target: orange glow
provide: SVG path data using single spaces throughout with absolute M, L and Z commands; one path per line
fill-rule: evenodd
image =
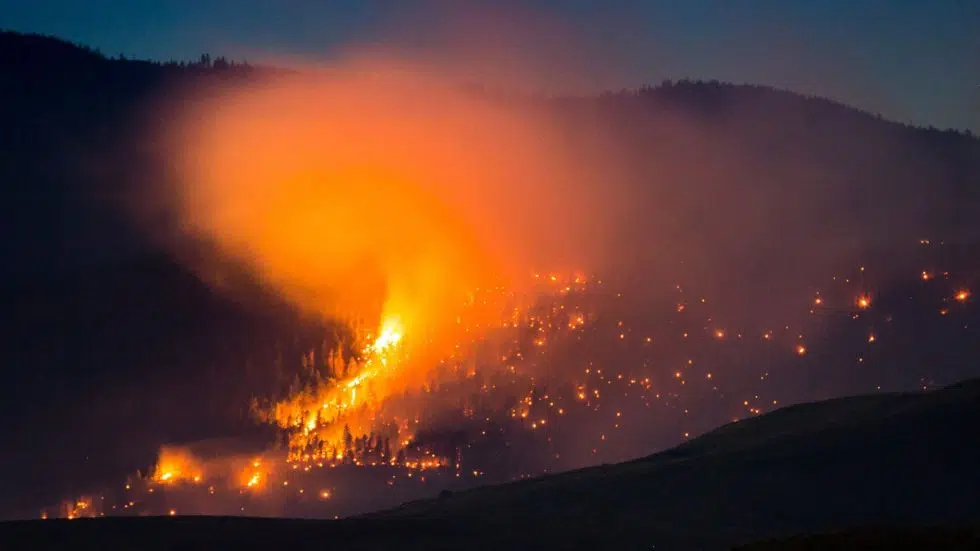
M 324 449 L 343 449 L 344 429 L 370 432 L 380 406 L 392 397 L 426 389 L 439 364 L 493 328 L 517 324 L 519 315 L 504 314 L 501 301 L 476 300 L 477 293 L 506 289 L 508 293 L 568 293 L 586 284 L 584 272 L 536 271 L 541 266 L 580 269 L 603 241 L 594 224 L 567 224 L 567 220 L 601 218 L 584 185 L 594 168 L 570 160 L 560 135 L 544 114 L 506 107 L 461 90 L 436 71 L 406 71 L 403 60 L 347 58 L 328 68 L 307 67 L 301 76 L 272 77 L 189 105 L 167 136 L 177 169 L 175 193 L 169 202 L 185 235 L 215 244 L 219 258 L 243 267 L 261 283 L 307 313 L 348 324 L 355 332 L 354 354 L 330 357 L 327 373 L 275 403 L 255 405 L 255 416 L 288 432 L 293 453 L 312 442 L 329 444 Z M 224 279 L 199 267 L 200 275 L 219 286 Z M 582 315 L 569 317 L 570 329 L 582 327 L 586 320 Z M 534 341 L 539 348 L 550 344 L 542 333 Z M 531 282 L 519 275 L 535 273 Z
M 307 67 L 301 76 L 271 78 L 222 96 L 196 103 L 172 128 L 169 138 L 179 172 L 174 207 L 187 234 L 216 242 L 222 254 L 244 265 L 269 286 L 303 309 L 327 317 L 364 320 L 370 325 L 396 315 L 408 336 L 422 328 L 439 337 L 469 292 L 503 282 L 520 285 L 531 264 L 567 265 L 569 257 L 582 255 L 583 244 L 598 242 L 593 224 L 581 228 L 553 222 L 597 215 L 593 204 L 569 182 L 584 181 L 586 168 L 570 162 L 557 132 L 542 115 L 505 108 L 462 91 L 433 68 L 421 74 L 405 60 L 373 58 L 344 59 L 329 68 Z M 556 285 L 563 276 L 547 272 L 546 281 Z
M 403 334 L 403 329 L 397 317 L 391 317 L 386 319 L 382 322 L 378 337 L 371 346 L 371 350 L 377 353 L 383 353 L 397 345 L 401 341 Z
M 73 501 L 67 501 L 62 504 L 62 516 L 70 520 L 78 518 L 89 518 L 97 516 L 91 497 L 82 497 Z
M 239 470 L 238 479 L 240 486 L 244 489 L 254 491 L 258 491 L 263 490 L 270 473 L 274 471 L 275 465 L 268 461 L 262 458 L 255 458 L 247 462 L 247 466 Z
M 188 450 L 181 448 L 165 446 L 161 449 L 158 460 L 151 477 L 154 482 L 165 484 L 171 484 L 181 482 L 200 482 L 204 476 L 203 463 Z
M 960 302 L 966 302 L 970 297 L 970 292 L 964 289 L 960 289 L 962 290 L 957 291 L 955 295 L 954 294 L 954 299 Z
M 870 295 L 865 294 L 859 296 L 855 299 L 855 303 L 858 308 L 863 309 L 867 309 L 871 307 L 872 301 Z
M 803 356 L 807 354 L 807 349 L 805 345 L 800 344 L 799 346 L 798 344 L 795 350 L 798 356 Z

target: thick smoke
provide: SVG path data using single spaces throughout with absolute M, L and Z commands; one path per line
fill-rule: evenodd
M 463 88 L 431 71 L 419 72 L 410 64 L 371 57 L 325 68 L 308 67 L 299 75 L 276 77 L 194 107 L 174 134 L 180 171 L 176 205 L 184 231 L 216 243 L 221 251 L 248 266 L 259 278 L 303 310 L 376 324 L 384 316 L 396 316 L 409 332 L 424 326 L 431 337 L 472 291 L 500 284 L 519 285 L 537 268 L 589 268 L 604 243 L 602 236 L 615 214 L 602 197 L 602 187 L 592 185 L 600 167 L 576 160 L 563 145 L 563 137 L 542 114 Z
M 297 70 L 197 95 L 168 133 L 179 174 L 174 208 L 185 234 L 207 240 L 301 310 L 378 327 L 383 318 L 397 318 L 409 333 L 425 330 L 424 341 L 440 340 L 471 291 L 500 284 L 518 288 L 534 270 L 579 270 L 625 281 L 642 300 L 668 300 L 678 285 L 712 298 L 725 322 L 769 326 L 795 307 L 824 275 L 867 262 L 869 250 L 930 236 L 950 220 L 951 190 L 941 188 L 923 197 L 922 183 L 941 160 L 922 157 L 916 144 L 900 132 L 883 135 L 872 117 L 840 116 L 836 108 L 815 102 L 814 114 L 784 109 L 782 96 L 750 89 L 672 89 L 650 98 L 555 100 L 488 91 L 562 91 L 602 79 L 602 62 L 568 30 L 523 11 L 463 11 L 421 34 L 391 30 L 387 44 L 351 45 L 330 63 L 292 63 Z
M 263 76 L 245 85 L 204 91 L 184 109 L 167 136 L 178 172 L 172 204 L 183 233 L 212 244 L 297 308 L 325 318 L 338 318 L 378 330 L 394 319 L 416 360 L 442 358 L 458 340 L 458 310 L 476 290 L 499 286 L 519 290 L 539 270 L 596 273 L 628 290 L 630 307 L 641 311 L 653 304 L 700 300 L 712 304 L 712 317 L 704 323 L 754 335 L 800 322 L 815 291 L 832 276 L 875 261 L 871 253 L 956 229 L 955 190 L 940 187 L 924 197 L 922 185 L 943 162 L 926 154 L 909 131 L 882 132 L 885 123 L 820 101 L 783 105 L 788 96 L 770 91 L 709 85 L 671 87 L 652 93 L 597 99 L 548 99 L 525 92 L 572 89 L 601 75 L 589 48 L 548 27 L 516 30 L 499 17 L 439 29 L 411 48 L 352 47 L 329 63 L 294 63 L 295 71 Z M 865 292 L 885 284 L 894 270 L 909 265 L 871 264 Z M 486 311 L 467 327 L 498 323 L 499 312 Z M 500 45 L 493 41 L 495 25 L 508 28 Z M 558 64 L 546 61 L 559 49 L 567 54 Z

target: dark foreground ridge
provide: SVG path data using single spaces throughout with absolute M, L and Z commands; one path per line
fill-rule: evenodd
M 735 551 L 819 551 L 824 550 L 847 551 L 875 551 L 930 550 L 934 549 L 964 551 L 977 549 L 980 544 L 980 525 L 955 527 L 941 527 L 937 526 L 922 528 L 874 527 L 828 534 L 798 536 L 786 539 L 762 542 L 739 547 Z
M 527 481 L 443 495 L 438 499 L 410 503 L 394 510 L 342 521 L 194 517 L 13 522 L 0 525 L 0 538 L 10 549 L 57 550 L 70 543 L 72 549 L 168 549 L 172 548 L 307 549 L 330 547 L 352 549 L 729 549 L 743 544 L 745 549 L 968 549 L 980 543 L 980 488 L 980 448 L 973 432 L 980 421 L 980 380 L 971 380 L 938 391 L 853 397 L 788 407 L 769 414 L 730 424 L 673 449 L 632 462 L 596 467 Z

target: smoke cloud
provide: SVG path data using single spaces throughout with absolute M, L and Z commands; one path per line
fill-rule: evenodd
M 517 285 L 539 268 L 585 268 L 594 261 L 614 212 L 596 206 L 599 198 L 590 188 L 597 167 L 576 160 L 563 145 L 563 136 L 544 115 L 458 86 L 458 81 L 399 60 L 383 60 L 373 55 L 324 68 L 308 67 L 299 75 L 275 77 L 196 106 L 186 114 L 173 137 L 180 171 L 176 205 L 184 232 L 213 241 L 226 254 L 248 266 L 262 280 L 300 308 L 322 315 L 375 323 L 385 315 L 397 316 L 409 331 L 420 326 L 434 333 L 471 291 L 500 284 Z
M 752 89 L 724 91 L 725 101 L 679 95 L 650 108 L 633 96 L 617 100 L 559 100 L 476 91 L 465 85 L 477 83 L 508 91 L 570 90 L 603 74 L 588 48 L 558 24 L 512 13 L 461 10 L 425 35 L 392 33 L 388 45 L 351 46 L 328 64 L 291 61 L 296 71 L 197 95 L 168 134 L 179 173 L 174 205 L 184 233 L 208 240 L 300 309 L 325 317 L 354 320 L 377 328 L 385 318 L 397 318 L 410 334 L 424 329 L 426 342 L 450 334 L 459 307 L 473 290 L 499 285 L 518 289 L 536 270 L 575 270 L 624 279 L 645 299 L 665 299 L 679 284 L 712 297 L 726 321 L 766 326 L 792 308 L 817 277 L 865 261 L 868 250 L 885 242 L 912 242 L 949 222 L 950 196 L 944 189 L 924 199 L 917 184 L 940 163 L 935 159 L 912 160 L 918 147 L 900 133 L 881 135 L 871 117 L 830 117 L 811 138 L 792 131 L 809 123 L 779 104 L 761 104 Z M 830 144 L 825 136 L 847 136 Z

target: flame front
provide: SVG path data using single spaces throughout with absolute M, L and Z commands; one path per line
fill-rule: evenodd
M 393 463 L 401 449 L 412 440 L 420 411 L 416 408 L 394 408 L 393 400 L 424 391 L 434 381 L 433 370 L 455 356 L 467 342 L 476 342 L 485 337 L 489 330 L 509 326 L 514 313 L 510 302 L 484 298 L 472 298 L 458 308 L 455 331 L 444 330 L 434 339 L 431 334 L 410 333 L 404 321 L 412 318 L 387 306 L 376 330 L 357 335 L 359 353 L 346 359 L 340 351 L 334 351 L 329 360 L 328 368 L 299 389 L 294 389 L 288 396 L 256 410 L 259 419 L 277 425 L 288 434 L 289 460 L 295 462 Z M 445 465 L 444 459 L 419 457 L 412 463 L 418 467 Z M 488 294 L 502 300 L 511 296 L 501 287 L 496 287 Z M 356 446 L 356 439 L 372 434 L 373 444 Z M 492 310 L 498 312 L 492 323 L 486 313 Z
M 371 346 L 371 350 L 375 353 L 384 354 L 389 349 L 398 345 L 402 338 L 403 334 L 403 330 L 397 318 L 389 318 L 384 321 L 379 331 L 379 335 Z
M 344 429 L 368 432 L 377 420 L 377 409 L 396 388 L 404 358 L 400 354 L 404 330 L 398 317 L 386 317 L 380 324 L 375 338 L 366 337 L 359 357 L 346 362 L 340 353 L 333 356 L 331 373 L 273 405 L 270 411 L 258 412 L 266 421 L 273 422 L 289 433 L 290 459 L 343 459 L 350 450 L 350 442 L 344 442 Z
M 204 471 L 201 461 L 187 450 L 180 448 L 164 446 L 161 450 L 157 464 L 151 478 L 156 482 L 166 484 L 172 484 L 180 482 L 189 482 L 198 483 L 203 479 Z

